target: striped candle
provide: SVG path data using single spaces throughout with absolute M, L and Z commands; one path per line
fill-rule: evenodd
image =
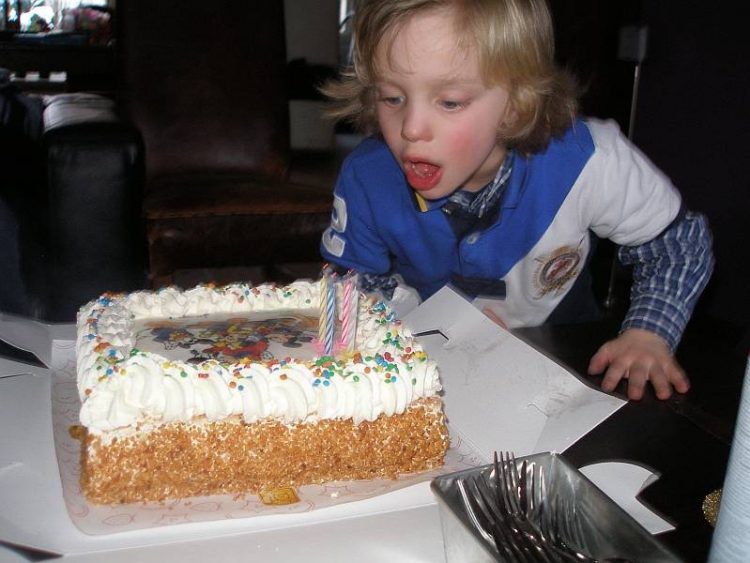
M 339 341 L 339 346 L 349 352 L 353 351 L 355 343 L 357 321 L 359 293 L 357 287 L 357 275 L 351 272 L 344 281 L 344 286 L 340 317 L 342 322 L 341 329 L 341 333 Z
M 319 289 L 320 294 L 318 339 L 318 343 L 320 347 L 320 352 L 324 354 L 325 346 L 325 339 L 327 328 L 331 321 L 326 319 L 327 311 L 327 299 L 329 280 L 327 274 L 324 272 L 320 280 Z
M 335 313 L 336 309 L 335 304 L 335 284 L 329 279 L 326 284 L 326 290 L 325 297 L 326 301 L 325 306 L 325 317 L 326 323 L 324 333 L 323 351 L 325 355 L 333 355 L 334 349 L 334 338 L 335 322 L 336 318 Z

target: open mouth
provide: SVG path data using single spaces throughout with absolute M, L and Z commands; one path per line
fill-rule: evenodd
M 442 167 L 426 161 L 408 160 L 404 162 L 405 173 L 409 184 L 416 190 L 422 191 L 431 189 L 437 185 L 441 178 L 442 174 Z

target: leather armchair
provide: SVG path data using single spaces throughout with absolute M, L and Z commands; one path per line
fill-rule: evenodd
M 144 208 L 148 243 L 150 284 L 155 288 L 173 283 L 175 271 L 186 269 L 209 270 L 255 266 L 265 267 L 266 279 L 274 279 L 274 266 L 282 262 L 319 261 L 319 240 L 330 219 L 332 187 L 322 189 L 288 182 L 290 147 L 283 2 L 236 2 L 222 0 L 177 7 L 170 2 L 124 2 L 118 12 L 119 106 L 142 134 L 145 145 L 146 178 Z
M 52 322 L 74 322 L 79 306 L 107 291 L 128 291 L 146 287 L 145 244 L 141 214 L 143 171 L 143 150 L 138 132 L 116 116 L 113 102 L 100 96 L 62 94 L 45 98 L 25 98 L 30 107 L 38 107 L 43 117 L 38 131 L 14 129 L 6 124 L 2 130 L 2 166 L 4 178 L 0 192 L 4 229 L 4 289 L 0 309 Z

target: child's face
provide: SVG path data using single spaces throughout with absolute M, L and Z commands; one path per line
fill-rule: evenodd
M 434 11 L 413 17 L 403 25 L 389 46 L 383 40 L 375 53 L 380 74 L 376 83 L 376 101 L 379 126 L 387 144 L 401 166 L 410 185 L 428 200 L 447 196 L 460 187 L 476 191 L 493 179 L 506 153 L 506 148 L 496 140 L 499 126 L 513 116 L 506 89 L 499 86 L 487 87 L 481 77 L 478 58 L 474 48 L 458 49 L 451 12 L 447 11 Z

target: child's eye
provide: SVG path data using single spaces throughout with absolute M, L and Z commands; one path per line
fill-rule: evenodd
M 403 103 L 404 99 L 402 96 L 381 96 L 379 101 L 387 106 L 394 107 L 398 106 Z
M 467 103 L 453 100 L 442 100 L 440 103 L 443 108 L 449 111 L 455 111 L 464 108 Z

